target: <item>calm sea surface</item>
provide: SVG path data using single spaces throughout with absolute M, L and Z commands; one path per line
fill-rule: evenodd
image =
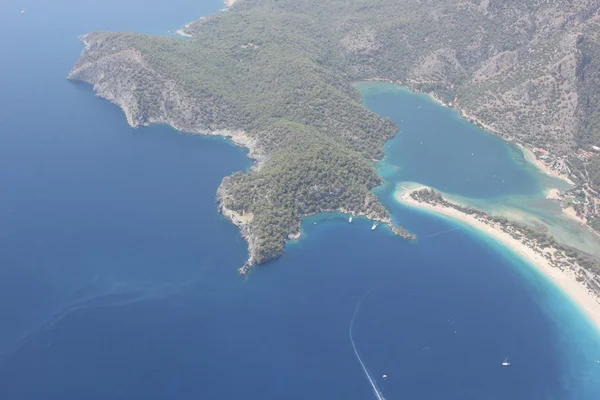
M 426 95 L 413 93 L 396 85 L 369 82 L 358 84 L 358 89 L 363 93 L 365 106 L 378 114 L 392 118 L 399 127 L 399 134 L 386 145 L 386 157 L 379 165 L 379 173 L 386 178 L 388 185 L 396 187 L 412 182 L 428 185 L 443 192 L 449 199 L 524 222 L 544 225 L 552 235 L 562 242 L 579 248 L 600 257 L 600 237 L 563 213 L 557 201 L 546 199 L 546 193 L 549 188 L 570 189 L 569 184 L 544 174 L 526 160 L 520 149 L 460 118 L 455 110 L 441 106 Z
M 448 130 L 446 139 L 429 149 L 458 160 L 477 156 L 495 164 L 470 176 L 468 184 L 444 174 L 430 161 L 426 169 L 416 150 L 406 155 L 402 134 L 389 143 L 388 157 L 380 167 L 389 184 L 377 191 L 396 219 L 421 237 L 417 243 L 404 242 L 383 228 L 371 232 L 369 222 L 357 219 L 351 225 L 340 214 L 308 218 L 303 225 L 305 238 L 289 245 L 285 255 L 243 279 L 236 272 L 246 257 L 247 249 L 236 228 L 216 212 L 215 191 L 224 175 L 251 167 L 244 151 L 221 140 L 181 134 L 163 126 L 131 130 L 119 108 L 93 96 L 91 87 L 64 79 L 82 48 L 76 36 L 97 29 L 137 31 L 162 35 L 196 17 L 218 11 L 219 1 L 40 1 L 5 1 L 0 4 L 0 43 L 4 55 L 0 64 L 0 399 L 299 399 L 376 399 L 350 341 L 350 321 L 356 349 L 376 386 L 387 399 L 599 399 L 600 391 L 600 340 L 590 323 L 560 291 L 508 250 L 477 233 L 461 227 L 453 223 L 400 207 L 391 197 L 397 181 L 428 183 L 460 197 L 492 198 L 499 185 L 490 185 L 485 173 L 498 173 L 506 182 L 500 187 L 505 196 L 535 195 L 544 185 L 505 144 L 492 136 L 481 136 L 471 149 L 465 149 L 458 129 Z M 398 95 L 379 99 L 376 89 L 364 97 L 368 107 L 385 115 L 398 113 Z M 448 110 L 431 104 L 424 118 L 446 118 Z M 513 366 L 504 369 L 499 365 L 507 355 Z M 389 113 L 371 106 L 369 100 L 389 108 Z M 405 103 L 421 105 L 417 96 Z

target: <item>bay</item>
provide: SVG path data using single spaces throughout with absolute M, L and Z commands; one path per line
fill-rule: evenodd
M 567 190 L 572 187 L 564 181 L 544 174 L 534 165 L 528 161 L 519 147 L 487 132 L 473 124 L 460 118 L 455 110 L 442 106 L 425 94 L 412 93 L 403 87 L 381 82 L 366 82 L 356 85 L 363 95 L 364 105 L 374 112 L 392 119 L 399 127 L 399 134 L 386 144 L 386 156 L 378 166 L 379 173 L 386 178 L 387 186 L 401 187 L 413 183 L 433 187 L 455 202 L 475 207 L 490 213 L 503 215 L 512 219 L 532 225 L 542 226 L 559 241 L 600 257 L 600 237 L 578 221 L 565 214 L 556 200 L 547 199 L 546 194 L 551 189 Z

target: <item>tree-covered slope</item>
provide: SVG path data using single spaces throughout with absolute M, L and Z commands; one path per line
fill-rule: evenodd
M 518 0 L 239 0 L 229 11 L 195 21 L 186 27 L 190 40 L 125 33 L 94 32 L 83 37 L 86 49 L 68 77 L 92 83 L 98 94 L 122 106 L 131 125 L 167 123 L 182 131 L 230 135 L 236 142 L 248 146 L 259 164 L 250 172 L 225 178 L 217 196 L 224 212 L 241 227 L 249 243 L 251 265 L 280 255 L 287 237 L 298 233 L 300 215 L 335 209 L 368 216 L 379 221 L 389 221 L 388 214 L 369 190 L 380 183 L 371 161 L 381 156 L 383 143 L 397 130 L 393 123 L 366 110 L 351 83 L 365 79 L 384 79 L 403 83 L 412 88 L 430 92 L 504 135 L 545 147 L 554 152 L 568 153 L 597 141 L 598 136 L 592 117 L 597 113 L 596 94 L 598 0 Z

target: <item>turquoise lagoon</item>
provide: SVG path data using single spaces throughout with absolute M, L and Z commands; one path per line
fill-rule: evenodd
M 362 92 L 365 106 L 378 114 L 391 118 L 399 127 L 399 134 L 385 145 L 386 156 L 378 166 L 380 174 L 386 178 L 387 184 L 396 186 L 417 183 L 435 188 L 454 201 L 525 222 L 542 224 L 559 240 L 600 257 L 600 237 L 562 212 L 556 201 L 546 199 L 547 191 L 552 188 L 563 190 L 570 188 L 568 183 L 545 174 L 527 160 L 520 148 L 489 133 L 471 123 L 460 118 L 454 109 L 444 107 L 425 94 L 413 93 L 402 87 L 385 83 L 360 83 L 357 88 Z

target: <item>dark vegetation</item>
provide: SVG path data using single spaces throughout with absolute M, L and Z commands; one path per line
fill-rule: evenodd
M 579 99 L 579 111 L 581 115 L 581 129 L 579 130 L 578 143 L 580 147 L 587 148 L 592 145 L 600 146 L 600 41 L 592 36 L 581 36 L 578 40 L 577 46 L 580 53 L 577 68 L 578 87 Z M 600 181 L 597 181 L 596 187 L 600 188 Z
M 595 156 L 590 159 L 588 163 L 587 169 L 589 176 L 591 184 L 596 191 L 600 193 L 600 156 Z
M 562 152 L 597 140 L 599 69 L 597 41 L 586 32 L 579 41 L 578 77 L 585 104 L 578 109 L 580 120 L 589 121 L 573 140 L 561 126 L 553 130 L 539 126 L 541 110 L 526 108 L 533 104 L 549 104 L 561 94 L 552 92 L 559 82 L 546 87 L 531 83 L 566 46 L 558 43 L 577 24 L 583 24 L 593 16 L 594 7 L 586 0 L 564 1 L 473 0 L 329 0 L 241 0 L 229 11 L 193 22 L 186 31 L 194 36 L 190 40 L 125 33 L 96 32 L 87 36 L 91 48 L 83 54 L 71 77 L 99 84 L 117 75 L 121 92 L 113 98 L 133 97 L 132 115 L 144 124 L 161 118 L 191 131 L 231 129 L 243 129 L 255 143 L 255 153 L 263 163 L 247 174 L 237 173 L 223 181 L 219 196 L 224 207 L 254 214 L 246 232 L 256 264 L 281 254 L 287 235 L 297 232 L 301 215 L 340 208 L 386 222 L 390 217 L 369 190 L 380 183 L 371 160 L 382 157 L 382 144 L 397 131 L 393 123 L 366 110 L 351 82 L 375 78 L 404 82 L 413 89 L 435 93 L 439 98 L 459 103 L 462 108 L 476 110 L 479 118 L 509 132 L 521 140 Z M 560 27 L 548 30 L 534 22 L 536 15 L 567 15 Z M 526 104 L 514 103 L 496 109 L 492 100 L 508 91 L 526 99 Z M 479 72 L 488 61 L 507 54 L 510 62 L 492 62 L 483 73 Z M 552 79 L 570 75 L 559 71 Z M 474 75 L 487 79 L 475 82 Z
M 255 262 L 260 263 L 283 251 L 284 240 L 290 232 L 290 226 L 294 232 L 298 230 L 300 216 L 317 213 L 322 211 L 343 209 L 357 213 L 371 214 L 382 219 L 388 214 L 369 189 L 381 183 L 372 166 L 365 162 L 361 155 L 309 128 L 288 123 L 283 129 L 293 129 L 296 134 L 287 133 L 289 141 L 286 146 L 274 151 L 261 168 L 249 174 L 236 173 L 224 180 L 222 188 L 229 197 L 221 202 L 224 206 L 237 212 L 251 211 L 255 216 L 251 223 L 260 228 L 256 232 L 257 251 L 254 255 Z

